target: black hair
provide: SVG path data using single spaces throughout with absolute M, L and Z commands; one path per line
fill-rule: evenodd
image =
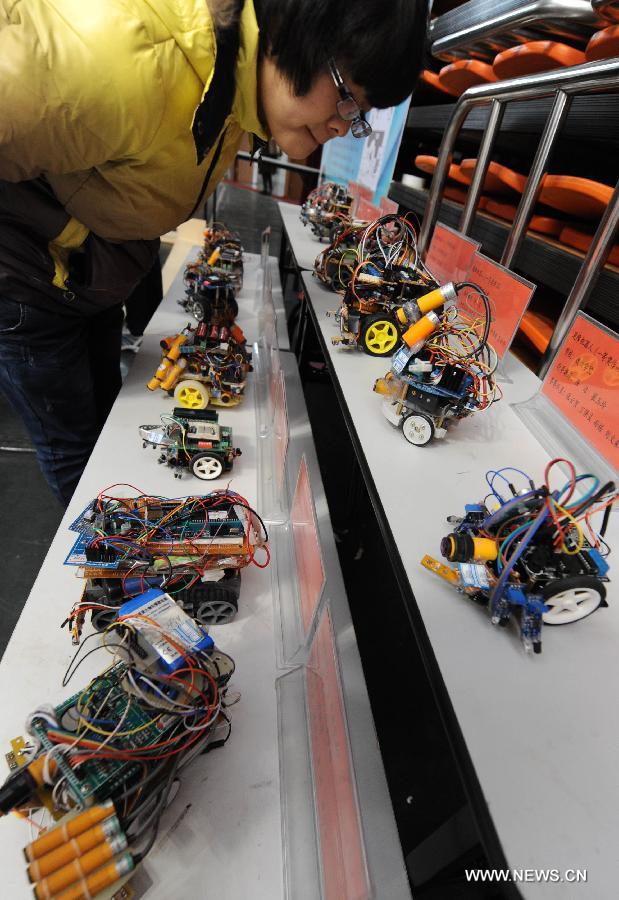
M 296 95 L 303 96 L 310 90 L 316 77 L 326 71 L 329 58 L 333 58 L 344 76 L 363 88 L 371 105 L 380 108 L 396 105 L 411 93 L 421 68 L 428 17 L 429 0 L 254 0 L 260 35 L 260 48 L 262 53 L 272 56 L 278 68 L 291 84 Z

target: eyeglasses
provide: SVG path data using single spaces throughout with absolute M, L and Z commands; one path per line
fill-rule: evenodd
M 344 82 L 340 73 L 333 59 L 329 59 L 329 68 L 334 82 L 340 96 L 336 107 L 339 116 L 346 121 L 351 121 L 351 132 L 355 138 L 365 138 L 372 132 L 372 128 L 369 122 L 365 119 L 364 114 L 355 100 L 352 94 Z

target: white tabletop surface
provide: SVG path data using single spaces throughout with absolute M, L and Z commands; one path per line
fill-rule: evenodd
M 278 204 L 284 226 L 289 237 L 290 243 L 298 268 L 305 270 L 312 270 L 317 255 L 327 246 L 329 242 L 321 241 L 312 233 L 310 226 L 304 226 L 300 219 L 300 205 L 280 201 Z
M 467 600 L 419 564 L 426 552 L 438 559 L 440 539 L 450 530 L 445 517 L 462 514 L 465 503 L 479 501 L 487 492 L 484 475 L 487 469 L 513 465 L 528 471 L 539 484 L 549 457 L 509 406 L 534 394 L 539 381 L 513 357 L 504 366 L 513 383 L 504 383 L 505 400 L 462 422 L 445 437 L 423 448 L 411 446 L 380 412 L 381 398 L 371 390 L 375 379 L 388 371 L 389 361 L 369 357 L 360 350 L 332 347 L 329 339 L 339 333 L 336 322 L 325 313 L 337 309 L 339 298 L 306 272 L 302 277 L 328 350 L 330 367 L 339 384 L 392 533 L 509 866 L 516 868 L 588 869 L 587 884 L 524 883 L 518 887 L 526 898 L 616 898 L 619 879 L 619 782 L 616 759 L 619 742 L 619 716 L 615 690 L 619 680 L 619 596 L 617 576 L 608 588 L 609 607 L 571 626 L 544 627 L 542 655 L 525 656 L 516 630 L 493 628 L 486 610 Z M 609 542 L 617 547 L 619 540 L 615 514 L 609 530 Z
M 231 623 L 211 629 L 216 643 L 238 660 L 230 690 L 240 690 L 242 700 L 231 709 L 233 732 L 226 746 L 194 761 L 183 775 L 182 787 L 164 817 L 157 844 L 145 863 L 140 883 L 153 882 L 144 895 L 150 900 L 212 896 L 234 900 L 248 897 L 275 900 L 283 896 L 279 767 L 275 681 L 277 674 L 270 572 L 251 567 L 243 571 L 238 617 Z M 157 464 L 157 454 L 143 448 L 137 432 L 139 424 L 158 422 L 160 413 L 172 410 L 173 401 L 161 392 L 151 393 L 145 388 L 160 360 L 160 338 L 179 331 L 187 321 L 171 295 L 155 316 L 42 567 L 0 665 L 0 695 L 2 699 L 1 746 L 8 748 L 10 739 L 23 733 L 26 714 L 42 703 L 56 703 L 74 692 L 107 663 L 105 650 L 86 661 L 66 690 L 60 683 L 74 651 L 68 633 L 58 627 L 81 592 L 82 583 L 75 578 L 75 570 L 62 564 L 75 536 L 66 527 L 101 489 L 118 482 L 128 482 L 148 493 L 175 496 L 204 492 L 203 484 L 190 476 L 175 481 L 171 469 Z M 223 411 L 222 420 L 234 428 L 234 444 L 244 449 L 230 476 L 230 486 L 255 504 L 257 496 L 256 429 L 252 382 L 249 378 L 245 400 L 239 408 Z M 33 897 L 25 876 L 22 848 L 30 840 L 28 826 L 11 816 L 0 824 L 1 896 L 17 900 Z M 246 266 L 246 284 L 239 298 L 239 321 L 250 340 L 255 340 L 252 286 L 252 264 Z M 178 240 L 164 270 L 164 283 L 169 287 L 195 236 L 188 241 Z

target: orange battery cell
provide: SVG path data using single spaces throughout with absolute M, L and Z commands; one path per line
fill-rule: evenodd
M 134 867 L 133 859 L 130 853 L 126 852 L 120 857 L 113 861 L 108 863 L 85 878 L 74 884 L 66 890 L 56 896 L 58 900 L 90 900 L 106 888 L 112 886 L 121 878 L 132 871 Z
M 112 815 L 86 831 L 76 836 L 60 846 L 30 863 L 27 870 L 30 881 L 35 882 L 40 881 L 76 858 L 81 856 L 106 840 L 120 832 L 120 824 L 116 815 Z
M 459 60 L 444 67 L 440 70 L 439 77 L 441 84 L 447 89 L 461 95 L 467 89 L 476 85 L 495 82 L 498 80 L 491 65 L 477 60 Z
M 609 58 L 613 58 L 619 56 L 619 25 L 614 25 L 596 33 L 592 36 L 585 51 L 586 61 L 591 61 Z
M 230 335 L 237 343 L 241 344 L 245 342 L 245 336 L 241 328 L 235 322 L 230 329 Z
M 36 884 L 34 888 L 34 893 L 37 900 L 50 900 L 54 898 L 79 880 L 85 878 L 127 848 L 127 840 L 124 834 L 118 833 L 81 856 L 73 860 Z
M 207 266 L 214 266 L 217 261 L 218 261 L 220 256 L 220 252 L 219 248 L 215 248 L 209 257 L 207 261 Z
M 113 815 L 115 811 L 113 802 L 109 801 L 104 804 L 94 806 L 66 822 L 60 824 L 47 832 L 26 847 L 24 851 L 26 858 L 29 862 L 39 858 L 87 830 L 96 824 Z
M 493 70 L 498 79 L 506 79 L 582 64 L 586 61 L 585 55 L 582 51 L 563 43 L 551 41 L 534 41 L 515 46 L 499 53 L 495 58 L 493 64 Z
M 431 334 L 438 328 L 440 321 L 438 317 L 434 312 L 430 311 L 407 329 L 403 336 L 403 340 L 410 348 L 415 350 L 420 348 Z

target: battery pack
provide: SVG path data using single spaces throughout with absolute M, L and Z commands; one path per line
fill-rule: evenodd
M 178 603 L 169 595 L 160 590 L 153 588 L 123 604 L 119 610 L 119 618 L 127 618 L 143 640 L 159 659 L 161 668 L 169 674 L 184 665 L 185 657 L 197 651 L 209 650 L 214 647 L 214 642 L 184 611 Z M 185 655 L 178 647 L 186 648 Z

